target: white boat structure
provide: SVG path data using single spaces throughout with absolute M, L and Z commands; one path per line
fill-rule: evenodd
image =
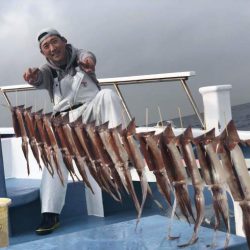
M 11 230 L 10 245 L 9 249 L 33 249 L 40 244 L 44 243 L 51 244 L 50 239 L 46 237 L 42 239 L 30 233 L 34 224 L 39 222 L 39 180 L 41 179 L 41 173 L 33 156 L 30 153 L 30 160 L 31 172 L 28 178 L 26 168 L 26 161 L 23 155 L 21 147 L 21 138 L 15 138 L 13 128 L 1 128 L 1 153 L 2 151 L 0 166 L 0 197 L 4 197 L 9 196 L 13 201 L 10 210 L 10 225 Z M 231 85 L 224 85 L 201 87 L 199 90 L 202 96 L 204 107 L 204 121 L 188 87 L 188 79 L 196 75 L 194 71 L 182 72 L 136 76 L 99 79 L 101 87 L 113 85 L 122 101 L 125 110 L 129 118 L 132 118 L 119 86 L 133 84 L 147 84 L 161 82 L 179 82 L 182 86 L 201 124 L 201 128 L 192 128 L 194 138 L 215 127 L 217 135 L 224 129 L 227 124 L 232 118 L 230 97 Z M 131 205 L 126 205 L 126 199 L 123 209 L 121 205 L 116 205 L 96 186 L 94 195 L 86 188 L 84 193 L 82 184 L 70 183 L 67 198 L 65 211 L 63 215 L 66 219 L 75 218 L 83 213 L 89 217 L 105 218 L 113 213 L 117 216 L 113 221 L 118 223 L 117 229 L 121 227 L 129 227 L 123 219 L 117 218 L 124 216 L 124 212 L 130 212 L 130 217 L 126 213 L 128 219 L 135 218 L 135 214 L 132 211 Z M 237 249 L 247 249 L 247 247 L 245 239 L 237 236 L 245 236 L 242 227 L 242 215 L 238 202 L 233 202 L 235 226 L 234 232 L 236 236 L 231 236 L 230 247 Z M 7 104 L 11 106 L 11 102 L 8 96 L 9 92 L 28 91 L 40 91 L 29 85 L 25 84 L 0 87 L 0 89 L 6 100 Z M 75 237 L 75 242 L 73 246 L 75 249 L 81 241 L 80 236 L 80 232 L 70 235 L 75 231 L 59 232 L 52 233 L 52 238 L 58 237 L 58 242 L 64 237 Z M 154 127 L 137 127 L 137 132 L 143 132 L 151 130 L 162 131 L 163 126 L 156 126 Z M 241 140 L 250 139 L 250 131 L 238 131 Z M 147 177 L 149 182 L 154 186 L 155 180 L 155 176 L 148 170 Z M 147 215 L 149 215 L 163 227 L 161 218 L 154 217 L 155 209 Z M 142 220 L 142 229 L 151 223 L 150 216 Z M 69 249 L 67 243 L 64 242 L 64 246 L 55 244 L 53 249 Z M 200 249 L 204 244 L 207 232 L 204 232 L 204 238 L 194 249 Z M 154 241 L 150 246 L 150 241 L 146 241 L 150 249 L 157 249 L 161 245 L 155 245 Z M 138 182 L 138 177 L 134 169 L 131 169 L 134 182 Z M 107 229 L 94 225 L 95 230 L 100 230 L 100 236 Z M 176 135 L 183 133 L 183 128 L 173 128 Z M 82 201 L 86 207 L 77 210 L 76 208 Z M 124 242 L 131 240 L 128 235 L 122 239 L 124 240 L 123 245 L 128 247 Z M 75 197 L 70 201 L 73 192 L 79 194 L 80 198 Z M 250 159 L 246 158 L 248 168 L 250 168 Z M 84 228 L 90 229 L 86 225 L 85 220 L 83 220 Z M 99 246 L 95 245 L 95 249 L 104 249 Z M 140 249 L 141 244 L 136 247 L 130 249 Z M 26 214 L 27 218 L 17 218 Z M 75 227 L 68 222 L 67 227 Z M 73 203 L 67 205 L 67 201 Z M 149 208 L 153 204 L 149 202 Z M 86 234 L 91 233 L 85 230 Z M 136 234 L 133 239 L 136 241 Z M 30 218 L 27 216 L 30 212 Z M 112 224 L 111 218 L 109 223 Z M 37 215 L 38 219 L 34 219 Z

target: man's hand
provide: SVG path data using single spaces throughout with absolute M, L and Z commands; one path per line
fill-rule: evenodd
M 82 61 L 79 60 L 78 63 L 80 68 L 87 73 L 91 73 L 95 72 L 95 64 L 94 60 L 90 57 L 87 57 Z
M 24 80 L 30 84 L 31 84 L 37 81 L 38 79 L 38 74 L 40 70 L 37 68 L 28 68 L 23 75 Z

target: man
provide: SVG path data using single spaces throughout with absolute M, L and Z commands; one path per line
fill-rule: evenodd
M 109 120 L 109 127 L 113 127 L 123 123 L 120 99 L 114 92 L 108 89 L 100 90 L 95 73 L 96 59 L 95 55 L 91 52 L 74 48 L 57 30 L 50 28 L 41 30 L 37 37 L 41 53 L 46 59 L 46 64 L 39 68 L 28 68 L 23 75 L 24 79 L 30 84 L 38 88 L 48 90 L 49 94 L 54 105 L 53 110 L 54 115 L 69 113 L 70 121 L 75 120 L 81 116 L 84 123 L 96 120 L 96 126 Z M 41 203 L 42 222 L 36 230 L 36 234 L 43 235 L 53 232 L 59 225 L 59 215 L 64 205 L 67 185 L 62 185 L 58 176 L 52 177 L 44 167 L 40 191 Z M 61 164 L 65 183 L 67 182 L 68 176 L 68 172 L 63 164 Z

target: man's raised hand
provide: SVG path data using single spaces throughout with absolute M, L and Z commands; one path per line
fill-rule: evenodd
M 38 69 L 40 68 L 28 68 L 23 75 L 24 80 L 30 84 L 32 84 L 38 80 L 38 74 L 40 70 Z
M 87 73 L 91 73 L 95 72 L 95 64 L 94 60 L 90 57 L 87 57 L 82 61 L 79 60 L 78 63 L 80 68 Z

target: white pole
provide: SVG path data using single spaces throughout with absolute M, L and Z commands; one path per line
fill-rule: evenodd
M 204 119 L 205 117 L 206 130 L 211 130 L 209 129 L 215 128 L 217 133 L 223 130 L 228 122 L 232 119 L 231 105 L 230 98 L 230 91 L 232 87 L 231 85 L 216 85 L 218 86 L 213 86 L 203 87 L 199 88 L 199 92 L 200 92 L 203 98 L 204 110 Z

